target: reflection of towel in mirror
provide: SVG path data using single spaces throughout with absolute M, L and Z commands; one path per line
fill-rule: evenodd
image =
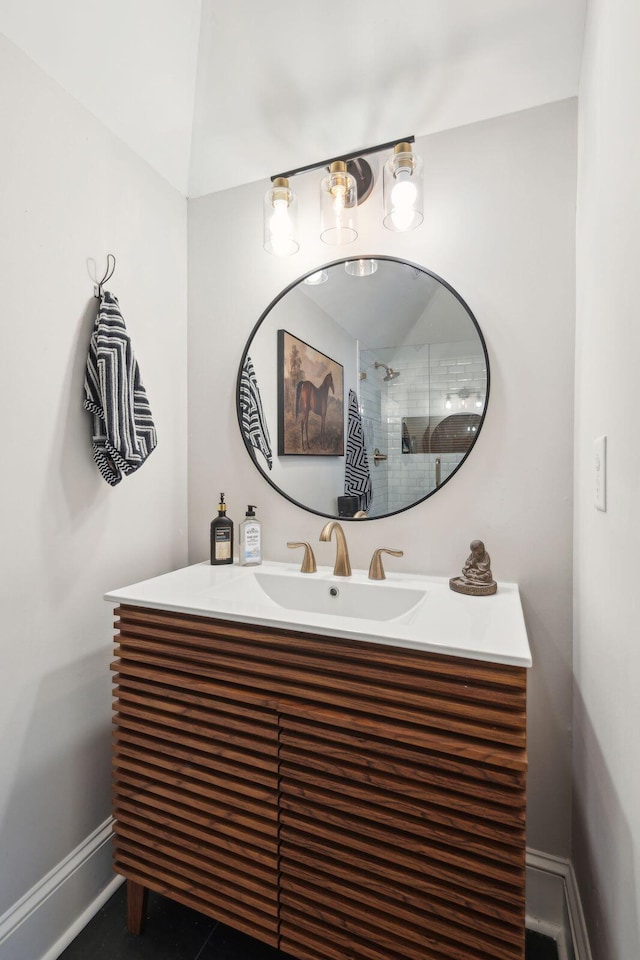
M 243 365 L 240 380 L 240 404 L 242 429 L 246 442 L 261 452 L 266 459 L 269 470 L 272 470 L 272 454 L 268 429 L 264 415 L 260 393 L 254 368 L 250 357 L 246 355 Z
M 139 469 L 156 446 L 157 436 L 146 394 L 116 297 L 106 291 L 102 294 L 93 333 L 91 337 L 86 368 L 84 408 L 93 415 L 93 457 L 103 477 L 113 487 L 124 477 Z
M 345 484 L 344 489 L 345 495 L 351 496 L 356 495 L 360 497 L 360 509 L 366 511 L 370 508 L 372 496 L 372 486 L 368 460 L 364 440 L 363 428 L 359 410 L 357 396 L 354 390 L 349 389 L 348 414 L 347 449 L 345 467 Z

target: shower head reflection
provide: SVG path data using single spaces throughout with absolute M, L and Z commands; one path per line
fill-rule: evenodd
M 376 369 L 383 367 L 387 372 L 386 376 L 383 379 L 386 383 L 400 376 L 400 371 L 395 371 L 390 367 L 383 363 L 376 361 L 374 365 Z

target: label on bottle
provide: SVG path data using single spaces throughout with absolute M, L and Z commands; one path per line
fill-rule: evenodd
M 228 560 L 231 556 L 231 529 L 222 527 L 214 529 L 214 554 L 216 560 Z
M 247 524 L 244 528 L 244 539 L 243 554 L 245 562 L 260 562 L 261 558 L 261 530 L 259 524 Z

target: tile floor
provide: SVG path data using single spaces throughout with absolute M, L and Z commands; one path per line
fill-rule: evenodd
M 284 960 L 285 955 L 181 905 L 155 894 L 149 894 L 148 918 L 143 934 L 139 937 L 129 934 L 126 927 L 126 885 L 123 885 L 63 953 L 59 960 Z M 554 941 L 527 930 L 526 960 L 558 960 Z

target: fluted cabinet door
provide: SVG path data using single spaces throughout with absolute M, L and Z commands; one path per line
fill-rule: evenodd
M 524 751 L 524 673 L 502 672 L 478 664 L 432 659 L 428 665 L 383 655 L 379 662 L 367 662 L 369 688 L 356 707 L 318 710 L 314 704 L 287 709 L 281 714 L 280 781 L 280 882 L 281 950 L 308 960 L 520 960 L 524 957 L 525 756 Z M 384 696 L 390 671 L 394 676 L 393 695 Z M 397 696 L 405 670 L 404 703 Z
M 114 762 L 115 869 L 139 886 L 167 895 L 270 944 L 277 946 L 277 765 L 278 733 L 276 712 L 247 687 L 242 655 L 235 650 L 233 638 L 209 635 L 197 618 L 120 607 L 118 659 L 116 663 Z

